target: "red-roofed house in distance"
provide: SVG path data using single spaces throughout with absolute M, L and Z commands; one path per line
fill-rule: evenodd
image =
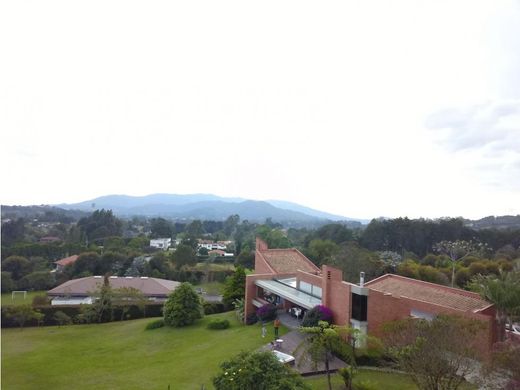
M 74 264 L 77 260 L 79 256 L 77 255 L 73 255 L 68 257 L 67 257 L 54 262 L 54 263 L 56 266 L 55 270 L 56 272 L 60 272 L 64 270 L 64 268 L 68 265 Z
M 255 257 L 255 273 L 246 276 L 245 311 L 246 318 L 258 308 L 267 303 L 274 303 L 281 312 L 303 313 L 316 305 L 324 305 L 333 311 L 335 324 L 342 325 L 348 324 L 362 332 L 377 336 L 381 334 L 381 325 L 386 322 L 407 318 L 419 318 L 430 319 L 440 314 L 455 314 L 481 321 L 484 329 L 479 335 L 479 346 L 483 352 L 487 352 L 496 340 L 495 307 L 475 293 L 391 274 L 385 275 L 366 283 L 362 272 L 359 285 L 343 281 L 341 270 L 325 265 L 320 269 L 296 249 L 269 249 L 264 241 L 257 239 Z

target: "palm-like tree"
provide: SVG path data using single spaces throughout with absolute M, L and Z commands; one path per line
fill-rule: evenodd
M 498 341 L 504 341 L 505 337 L 505 326 L 507 322 L 512 323 L 512 317 L 520 312 L 520 272 L 511 272 L 507 273 L 501 271 L 498 276 L 494 275 L 477 275 L 471 282 L 471 289 L 479 293 L 482 297 L 495 305 L 496 311 L 496 316 L 498 324 Z

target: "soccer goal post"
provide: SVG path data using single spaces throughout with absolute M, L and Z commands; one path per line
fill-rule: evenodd
M 25 300 L 26 299 L 27 291 L 12 291 L 12 301 L 16 300 L 15 299 L 16 294 L 23 294 L 23 300 Z

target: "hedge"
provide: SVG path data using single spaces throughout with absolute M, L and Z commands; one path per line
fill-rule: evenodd
M 60 311 L 71 317 L 74 321 L 81 312 L 81 305 L 48 305 L 35 307 L 34 309 L 44 314 L 42 325 L 59 325 L 54 316 L 56 312 Z M 147 304 L 145 308 L 145 316 L 139 307 L 135 305 L 130 306 L 126 314 L 126 319 L 134 319 L 148 317 L 158 317 L 162 316 L 162 304 Z M 1 328 L 18 327 L 18 325 L 12 321 L 7 312 L 8 307 L 1 307 Z M 114 321 L 120 321 L 123 312 L 123 308 L 119 306 L 113 306 L 112 317 Z M 37 326 L 37 322 L 34 320 L 26 322 L 25 326 Z
M 213 319 L 207 324 L 207 328 L 215 330 L 216 329 L 225 329 L 229 328 L 230 324 L 229 320 L 226 319 L 216 318 L 214 319 Z

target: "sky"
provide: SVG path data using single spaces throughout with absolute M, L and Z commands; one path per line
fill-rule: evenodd
M 490 215 L 520 214 L 520 1 L 262 1 L 114 1 L 21 1 L 3 2 L 0 8 L 0 184 L 0 204 L 13 205 L 72 203 L 110 194 L 144 195 L 154 193 L 205 193 L 261 200 L 274 199 L 285 200 L 348 217 L 454 217 L 479 218 Z

